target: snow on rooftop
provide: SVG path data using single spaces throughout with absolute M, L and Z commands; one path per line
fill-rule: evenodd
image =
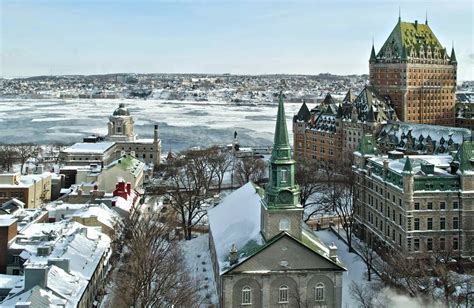
M 91 153 L 98 154 L 102 154 L 110 148 L 116 143 L 113 142 L 100 142 L 96 143 L 76 143 L 73 145 L 63 150 L 63 152 L 71 154 Z
M 410 158 L 412 165 L 413 173 L 416 174 L 421 168 L 421 164 L 431 164 L 435 166 L 434 170 L 437 175 L 453 176 L 449 172 L 444 169 L 449 167 L 452 160 L 452 156 L 448 155 L 408 155 L 403 158 L 397 159 L 390 159 L 386 156 L 378 156 L 368 159 L 382 166 L 384 160 L 389 160 L 389 169 L 390 169 L 400 174 L 403 173 L 404 165 L 405 167 L 406 157 Z
M 53 265 L 49 267 L 46 287 L 64 298 L 66 298 L 72 302 L 78 303 L 88 283 L 85 279 L 81 279 L 74 275 L 69 274 L 62 269 Z
M 120 217 L 117 213 L 109 208 L 103 204 L 97 205 L 92 205 L 84 207 L 70 215 L 72 217 L 80 217 L 82 218 L 97 217 L 97 220 L 112 229 L 114 229 L 116 223 Z
M 23 276 L 15 275 L 10 275 L 0 274 L 0 289 L 13 289 L 23 278 Z
M 5 227 L 9 226 L 14 223 L 14 222 L 18 220 L 12 215 L 0 215 L 0 225 L 1 227 Z
M 263 245 L 264 241 L 260 232 L 260 227 L 261 198 L 252 182 L 249 182 L 237 190 L 225 197 L 220 204 L 208 211 L 210 230 L 211 230 L 219 266 L 220 275 L 229 267 L 228 256 L 230 249 L 234 243 L 239 251 L 240 262 L 249 256 L 245 254 L 245 248 L 249 246 Z

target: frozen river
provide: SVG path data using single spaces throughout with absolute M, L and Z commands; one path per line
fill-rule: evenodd
M 158 122 L 164 151 L 171 149 L 175 151 L 194 146 L 200 145 L 207 146 L 215 144 L 224 145 L 232 142 L 233 132 L 237 131 L 241 145 L 270 145 L 272 141 L 278 105 L 247 106 L 240 106 L 219 102 L 172 101 L 156 100 L 60 99 L 43 99 L 39 100 L 29 99 L 0 99 L 0 143 L 16 143 L 25 142 L 48 143 L 59 142 L 70 143 L 81 141 L 82 137 L 92 134 L 106 135 L 108 118 L 121 102 L 125 103 L 135 122 L 135 132 L 142 138 L 153 138 L 153 125 Z M 292 141 L 292 117 L 299 109 L 301 104 L 285 103 L 289 134 Z

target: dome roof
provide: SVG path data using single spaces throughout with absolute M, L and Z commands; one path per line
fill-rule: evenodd
M 128 116 L 130 115 L 127 108 L 125 108 L 125 104 L 124 103 L 120 103 L 118 108 L 113 112 L 113 116 Z

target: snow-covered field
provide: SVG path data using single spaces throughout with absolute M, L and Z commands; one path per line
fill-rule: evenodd
M 174 151 L 198 145 L 227 144 L 232 142 L 234 130 L 238 131 L 238 136 L 242 145 L 270 145 L 272 141 L 277 111 L 277 105 L 243 106 L 221 102 L 204 102 L 184 101 L 113 99 L 45 99 L 38 100 L 30 99 L 0 99 L 0 142 L 36 142 L 40 143 L 55 142 L 64 142 L 69 143 L 81 141 L 82 137 L 91 134 L 106 134 L 108 118 L 121 102 L 125 103 L 135 121 L 135 129 L 140 138 L 151 138 L 153 134 L 153 124 L 160 124 L 160 133 L 164 150 L 168 152 L 170 148 Z M 301 104 L 285 103 L 288 128 L 291 137 L 293 116 L 299 109 Z
M 184 241 L 180 243 L 181 248 L 183 253 L 186 265 L 191 275 L 199 284 L 200 289 L 199 290 L 201 297 L 204 301 L 201 306 L 206 308 L 208 304 L 212 304 L 217 305 L 218 301 L 217 293 L 209 248 L 209 236 L 207 233 L 189 241 Z

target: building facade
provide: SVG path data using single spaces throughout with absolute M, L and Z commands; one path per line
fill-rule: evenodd
M 299 202 L 299 186 L 295 183 L 294 172 L 295 162 L 291 157 L 291 150 L 288 138 L 282 99 L 280 95 L 275 138 L 269 168 L 270 180 L 264 191 L 252 183 L 248 183 L 225 198 L 219 205 L 208 211 L 210 227 L 210 247 L 220 307 L 296 307 L 300 305 L 311 307 L 342 307 L 342 274 L 345 269 L 337 257 L 337 248 L 333 245 L 327 248 L 302 221 L 302 208 Z
M 399 21 L 377 54 L 373 45 L 369 62 L 369 69 L 370 83 L 380 94 L 390 96 L 395 108 L 398 117 L 401 121 L 408 122 L 454 126 L 454 110 L 457 73 L 457 62 L 453 46 L 449 56 L 446 48 L 442 46 L 429 26 L 427 21 L 423 24 L 417 21 L 413 23 L 405 22 Z
M 380 130 L 382 125 L 388 121 L 394 121 L 398 120 L 389 97 L 381 96 L 373 87 L 367 86 L 355 97 L 350 89 L 342 102 L 338 102 L 328 94 L 320 105 L 310 111 L 305 103 L 293 120 L 294 148 L 295 159 L 299 160 L 303 159 L 330 165 L 342 162 L 350 167 L 352 160 L 352 153 L 357 147 L 364 133 L 377 134 Z
M 8 201 L 13 198 L 16 198 L 25 204 L 25 208 L 39 208 L 45 202 L 51 200 L 52 178 L 52 173 L 46 172 L 41 174 L 22 175 L 18 173 L 0 174 L 0 204 Z
M 454 258 L 462 259 L 474 256 L 474 152 L 473 141 L 465 141 L 454 156 L 448 155 L 405 155 L 401 152 L 393 151 L 386 156 L 376 155 L 375 140 L 368 134 L 363 139 L 359 148 L 354 154 L 355 190 L 356 194 L 355 231 L 360 238 L 379 247 L 397 251 L 409 258 L 445 255 Z
M 474 130 L 474 92 L 462 92 L 456 93 L 455 118 L 457 127 L 462 127 L 467 129 Z

